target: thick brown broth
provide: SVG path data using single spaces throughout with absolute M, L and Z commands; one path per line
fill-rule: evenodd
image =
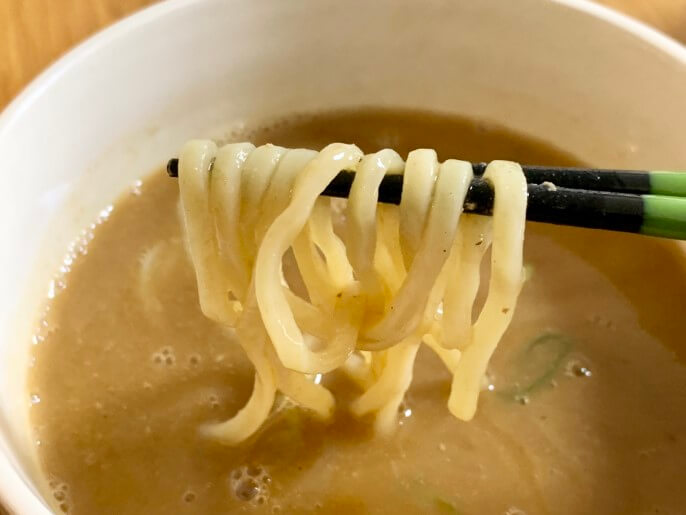
M 421 351 L 396 434 L 390 439 L 374 438 L 368 422 L 347 417 L 344 404 L 357 393 L 352 385 L 336 375 L 323 378 L 335 391 L 340 406 L 334 424 L 323 425 L 294 410 L 281 410 L 258 436 L 239 448 L 226 448 L 202 438 L 197 431 L 200 424 L 229 418 L 249 398 L 253 371 L 237 345 L 200 313 L 192 268 L 185 256 L 176 212 L 177 184 L 159 171 L 118 201 L 108 219 L 94 229 L 94 239 L 64 278 L 67 287 L 52 300 L 38 331 L 29 383 L 31 414 L 43 468 L 50 481 L 56 508 L 76 514 L 263 513 L 445 513 L 460 514 L 683 513 L 686 507 L 683 471 L 686 466 L 686 374 L 685 359 L 686 261 L 677 245 L 646 237 L 528 224 L 524 257 L 531 272 L 511 326 L 496 353 L 488 376 L 493 388 L 482 393 L 476 418 L 468 424 L 454 419 L 446 409 L 450 377 L 432 353 Z M 483 123 L 427 113 L 365 110 L 294 118 L 232 137 L 292 146 L 320 147 L 331 141 L 356 142 L 367 152 L 390 145 L 404 154 L 415 147 L 435 147 L 442 159 L 455 156 L 476 161 L 503 158 L 542 164 L 576 164 L 575 159 L 544 144 Z M 152 271 L 150 281 L 140 281 L 142 266 Z

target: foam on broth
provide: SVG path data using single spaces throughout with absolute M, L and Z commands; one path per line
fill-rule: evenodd
M 342 401 L 334 423 L 327 426 L 310 420 L 303 412 L 283 407 L 257 436 L 240 448 L 227 448 L 201 438 L 196 428 L 204 422 L 227 419 L 247 400 L 252 386 L 252 372 L 239 347 L 200 313 L 193 271 L 185 256 L 176 212 L 177 184 L 159 171 L 121 197 L 63 276 L 64 288 L 51 300 L 37 330 L 28 393 L 40 459 L 51 486 L 55 507 L 74 514 L 263 513 L 630 513 L 680 513 L 686 508 L 683 474 L 686 463 L 685 271 L 683 255 L 674 244 L 640 236 L 528 224 L 524 254 L 531 276 L 522 293 L 515 317 L 493 360 L 475 419 L 468 423 L 454 419 L 445 407 L 450 378 L 432 353 L 420 351 L 414 378 L 393 439 L 374 438 L 368 420 L 352 420 L 344 410 L 345 402 L 355 394 L 353 385 L 335 374 L 324 378 Z M 422 112 L 364 110 L 295 117 L 264 127 L 253 127 L 227 138 L 318 148 L 332 141 L 354 142 L 367 152 L 390 146 L 403 154 L 416 147 L 436 147 L 441 161 L 452 156 L 475 161 L 499 158 L 539 164 L 578 165 L 575 159 L 546 145 L 484 123 Z M 151 270 L 150 280 L 141 281 L 141 268 Z

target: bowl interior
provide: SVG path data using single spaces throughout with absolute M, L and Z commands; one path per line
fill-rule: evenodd
M 668 168 L 686 167 L 686 148 L 681 139 L 686 127 L 686 96 L 681 94 L 686 80 L 686 58 L 680 46 L 626 18 L 580 1 L 432 0 L 324 1 L 175 0 L 153 7 L 97 35 L 49 69 L 22 94 L 0 118 L 0 169 L 6 178 L 4 199 L 0 206 L 0 284 L 0 499 L 16 511 L 35 513 L 46 509 L 36 494 L 41 490 L 27 419 L 29 399 L 24 387 L 28 348 L 38 309 L 69 242 L 130 184 L 174 154 L 184 140 L 193 137 L 222 137 L 232 126 L 291 113 L 367 105 L 429 109 L 490 120 L 557 145 L 598 166 Z

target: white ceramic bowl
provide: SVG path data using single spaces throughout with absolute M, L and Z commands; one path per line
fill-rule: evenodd
M 68 242 L 129 184 L 170 157 L 187 137 L 221 135 L 228 123 L 326 108 L 366 105 L 426 108 L 495 120 L 511 128 L 541 137 L 598 165 L 625 167 L 686 167 L 686 94 L 686 51 L 671 39 L 614 12 L 580 0 L 430 0 L 350 0 L 259 0 L 172 0 L 138 13 L 88 40 L 48 69 L 21 94 L 0 117 L 0 168 L 3 198 L 0 207 L 0 502 L 16 513 L 48 513 L 28 427 L 28 394 L 25 389 L 26 359 L 35 316 Z

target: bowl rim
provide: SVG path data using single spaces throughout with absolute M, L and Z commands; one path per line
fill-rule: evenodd
M 28 83 L 0 114 L 0 141 L 12 130 L 13 126 L 40 96 L 72 68 L 78 65 L 91 54 L 119 39 L 126 37 L 129 32 L 159 20 L 173 12 L 192 7 L 210 0 L 167 0 L 143 8 L 130 14 L 90 36 L 58 58 Z M 673 38 L 641 21 L 590 0 L 551 0 L 555 3 L 583 13 L 612 25 L 640 39 L 665 54 L 686 65 L 686 47 Z M 4 453 L 0 451 L 0 500 L 3 506 L 12 513 L 35 513 L 49 515 L 51 511 L 23 480 Z
M 59 57 L 29 82 L 5 108 L 0 114 L 0 139 L 11 129 L 13 123 L 46 89 L 80 61 L 100 48 L 121 37 L 125 37 L 128 32 L 141 27 L 173 12 L 201 3 L 206 0 L 166 0 L 146 7 L 132 13 L 93 34 Z M 584 13 L 613 25 L 643 40 L 657 49 L 673 57 L 686 65 L 686 47 L 670 36 L 630 16 L 590 0 L 552 0 L 553 2 Z

